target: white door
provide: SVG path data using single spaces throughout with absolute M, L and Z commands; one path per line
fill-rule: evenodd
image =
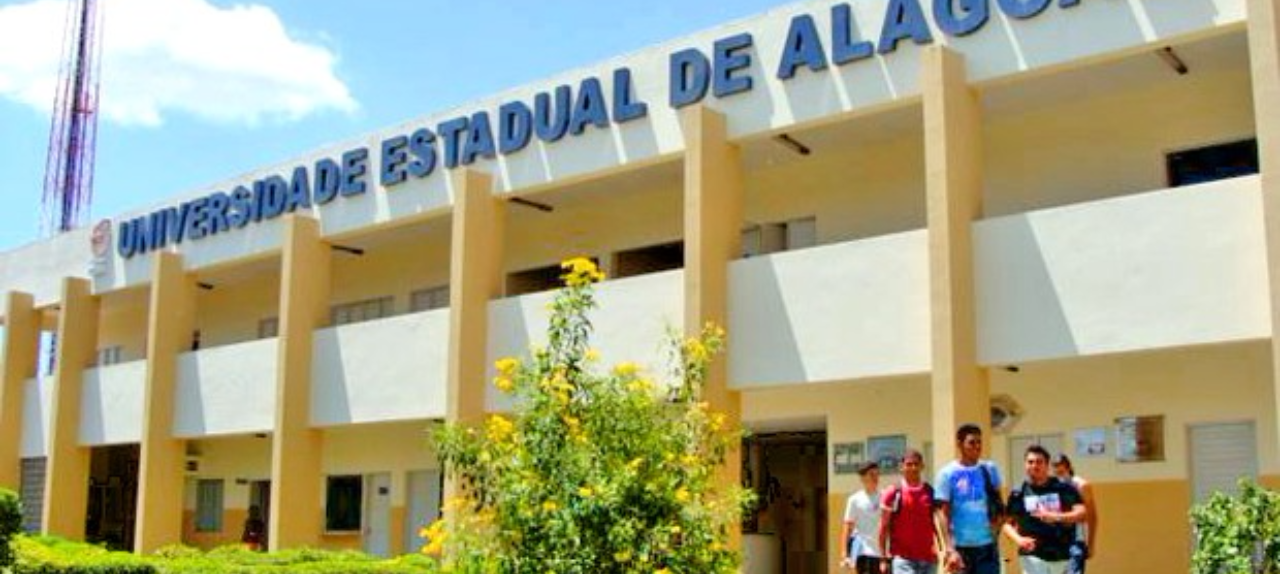
M 1195 425 L 1190 427 L 1191 478 L 1193 493 L 1193 504 L 1207 500 L 1214 491 L 1221 491 L 1232 494 L 1237 493 L 1236 482 L 1241 477 L 1257 478 L 1258 466 L 1254 422 L 1227 423 Z
M 405 553 L 415 553 L 427 542 L 419 534 L 419 529 L 428 525 L 439 517 L 442 482 L 440 470 L 416 470 L 408 473 L 407 490 L 407 519 L 405 523 Z
M 391 489 L 389 473 L 366 474 L 365 479 L 364 551 L 370 554 L 381 556 L 389 556 L 389 534 Z

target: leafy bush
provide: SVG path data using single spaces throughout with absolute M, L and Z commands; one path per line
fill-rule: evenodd
M 158 573 L 157 566 L 152 562 L 128 552 L 109 551 L 103 547 L 87 543 L 75 542 L 52 536 L 22 536 L 15 538 L 16 561 L 13 569 L 13 573 L 100 573 L 111 574 Z
M 312 549 L 295 549 L 271 553 L 250 551 L 239 545 L 228 545 L 205 552 L 189 546 L 177 545 L 166 546 L 145 557 L 123 552 L 112 552 L 95 545 L 69 541 L 55 537 L 21 537 L 18 541 L 19 558 L 14 573 L 428 573 L 435 572 L 436 562 L 419 554 L 392 559 L 384 559 L 355 551 L 331 551 Z
M 333 551 L 305 548 L 266 553 L 251 551 L 240 545 L 227 545 L 205 552 L 186 546 L 170 546 L 160 549 L 152 556 L 163 573 L 426 573 L 435 572 L 435 562 L 419 555 L 392 559 L 384 559 L 356 551 L 345 550 Z
M 422 531 L 429 542 L 423 552 L 445 557 L 445 569 L 466 572 L 727 572 L 739 569 L 739 557 L 726 543 L 750 502 L 750 493 L 736 485 L 724 486 L 715 480 L 730 448 L 741 441 L 741 431 L 727 428 L 724 414 L 713 412 L 701 398 L 709 363 L 724 345 L 724 332 L 710 325 L 698 337 L 674 338 L 671 353 L 674 365 L 669 383 L 660 387 L 629 363 L 619 364 L 606 373 L 596 367 L 596 353 L 588 347 L 592 328 L 586 313 L 595 307 L 592 284 L 604 277 L 589 260 L 578 258 L 562 263 L 566 284 L 551 304 L 547 348 L 532 350 L 529 359 L 504 358 L 496 363 L 495 387 L 515 397 L 513 416 L 492 415 L 482 425 L 448 424 L 433 430 L 440 457 L 459 487 L 459 494 L 445 505 L 445 518 Z
M 1234 498 L 1218 491 L 1208 501 L 1194 507 L 1190 513 L 1196 540 L 1196 546 L 1192 559 L 1193 570 L 1198 573 L 1280 573 L 1280 494 L 1266 489 L 1244 477 L 1239 482 L 1240 494 Z
M 19 495 L 11 490 L 0 488 L 0 569 L 12 566 L 14 561 L 14 553 L 12 549 L 12 540 L 22 531 L 22 507 Z

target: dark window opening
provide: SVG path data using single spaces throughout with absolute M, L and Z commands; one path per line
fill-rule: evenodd
M 332 532 L 347 531 L 358 531 L 361 527 L 362 477 L 358 475 L 345 475 L 327 477 L 325 520 L 325 529 Z
M 508 274 L 506 284 L 506 296 L 514 296 L 556 289 L 563 286 L 563 281 L 560 277 L 566 272 L 557 264 L 548 266 L 530 269 Z M 598 259 L 593 257 L 589 260 L 599 266 Z
M 1242 141 L 1203 147 L 1167 154 L 1167 164 L 1170 186 L 1175 187 L 1191 185 L 1259 173 L 1258 149 L 1256 138 Z
M 684 264 L 684 245 L 682 241 L 668 243 L 622 251 L 616 254 L 615 275 L 620 278 L 683 268 Z

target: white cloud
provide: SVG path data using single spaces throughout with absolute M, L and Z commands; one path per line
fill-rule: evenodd
M 294 120 L 322 110 L 354 111 L 358 106 L 346 85 L 334 74 L 335 56 L 328 48 L 292 39 L 274 10 L 260 5 L 238 5 L 228 8 L 215 7 L 204 0 L 106 0 L 99 3 L 104 17 L 100 114 L 104 119 L 127 125 L 158 126 L 169 113 L 181 112 L 219 123 L 255 124 L 264 120 Z M 46 112 L 52 107 L 68 0 L 38 0 L 28 3 L 0 7 L 0 95 Z

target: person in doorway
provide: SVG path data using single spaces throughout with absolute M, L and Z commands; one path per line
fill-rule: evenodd
M 1076 474 L 1071 459 L 1064 453 L 1058 455 L 1053 462 L 1054 473 L 1060 481 L 1071 484 L 1078 492 L 1084 504 L 1086 513 L 1085 522 L 1077 524 L 1077 535 L 1075 543 L 1072 548 L 1067 573 L 1078 574 L 1085 573 L 1086 561 L 1092 558 L 1096 548 L 1095 544 L 1097 530 L 1098 514 L 1091 483 Z
M 264 520 L 263 520 L 260 507 L 256 505 L 251 505 L 248 511 L 248 516 L 245 522 L 242 537 L 242 542 L 249 550 L 256 551 L 261 551 L 265 550 L 266 542 L 266 525 Z
M 862 574 L 881 573 L 881 556 L 879 543 L 880 523 L 880 499 L 879 482 L 880 472 L 878 464 L 874 462 L 865 462 L 857 468 L 863 488 L 850 496 L 846 503 L 842 532 L 840 540 L 845 543 L 842 549 L 842 565 L 854 568 L 855 572 Z
M 938 556 L 935 544 L 934 499 L 934 488 L 922 479 L 923 457 L 919 451 L 910 448 L 904 455 L 902 462 L 902 480 L 884 491 L 881 497 L 881 512 L 879 536 L 880 549 L 885 553 L 881 563 L 881 571 L 885 573 L 936 573 Z
M 1024 459 L 1027 481 L 1010 493 L 1008 505 L 1009 514 L 1008 521 L 1003 527 L 1003 533 L 1016 544 L 1023 574 L 1067 574 L 1071 553 L 1077 539 L 1076 524 L 1084 521 L 1086 516 L 1085 507 L 1075 487 L 1052 476 L 1049 470 L 1050 453 L 1038 444 L 1026 448 Z
M 1000 490 L 1002 485 L 1001 474 L 994 462 L 980 459 L 983 444 L 981 428 L 974 424 L 964 424 L 958 428 L 955 436 L 959 458 L 941 469 L 936 480 L 939 519 L 943 526 L 941 531 L 947 571 L 958 573 L 980 573 L 993 574 L 1001 572 L 1000 557 L 996 542 L 996 534 L 1003 520 L 1003 505 Z

